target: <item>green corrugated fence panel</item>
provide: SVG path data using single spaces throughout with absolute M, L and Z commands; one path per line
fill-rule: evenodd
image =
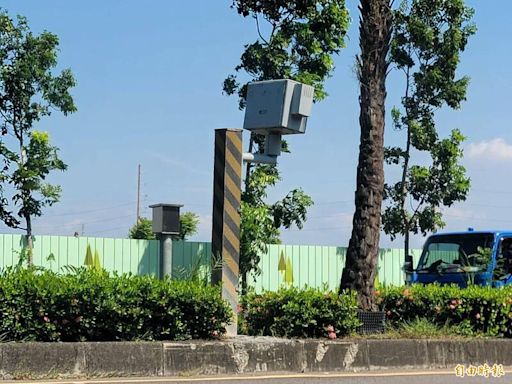
M 172 256 L 173 254 L 172 266 L 173 270 L 172 275 L 174 276 L 179 275 L 180 272 L 183 264 L 183 260 L 185 249 L 185 243 L 182 241 L 175 241 L 172 245 Z
M 108 271 L 122 273 L 145 274 L 160 276 L 160 241 L 82 237 L 34 236 L 34 264 L 46 267 L 56 271 L 60 270 L 67 265 L 78 267 L 84 264 L 87 246 L 90 245 L 93 256 L 97 249 L 103 267 Z M 306 286 L 336 290 L 339 285 L 339 281 L 345 261 L 346 247 L 280 245 L 268 245 L 268 251 L 260 256 L 261 275 L 248 278 L 248 283 L 258 292 L 265 290 L 276 290 L 280 287 L 291 285 L 302 288 Z M 207 242 L 194 242 L 174 241 L 173 246 L 173 273 L 177 275 L 181 274 L 186 276 L 197 270 L 204 272 L 208 270 L 211 262 L 211 245 Z M 378 275 L 380 283 L 387 285 L 403 285 L 402 267 L 404 259 L 403 249 L 381 249 L 378 258 Z M 0 236 L 0 268 L 16 265 L 25 242 L 24 236 L 4 234 Z M 279 270 L 279 262 L 282 257 L 290 272 L 287 280 L 285 270 Z M 416 264 L 422 251 L 414 248 L 411 252 Z M 48 260 L 49 254 L 54 254 L 55 261 Z
M 115 239 L 105 239 L 103 245 L 103 249 L 101 253 L 100 254 L 101 266 L 107 270 L 112 271 L 114 270 L 115 246 Z
M 306 286 L 318 288 L 326 287 L 331 290 L 337 290 L 346 257 L 346 247 L 310 246 L 280 245 L 269 245 L 266 253 L 260 256 L 260 267 L 262 271 L 261 275 L 257 276 L 255 283 L 249 278 L 249 284 L 258 292 L 265 290 L 274 290 L 284 286 L 291 285 L 301 288 Z M 402 268 L 404 261 L 404 253 L 402 249 L 381 249 L 378 258 L 378 274 L 380 283 L 387 286 L 392 285 L 401 286 L 405 282 Z M 285 281 L 285 271 L 279 271 L 279 261 L 282 254 L 286 262 L 290 261 L 292 270 L 293 280 L 291 284 Z M 414 249 L 409 252 L 413 255 L 414 263 L 418 262 L 422 250 Z
M 185 242 L 181 241 L 176 241 L 178 242 L 173 242 L 172 247 L 172 253 L 173 257 L 172 264 L 172 276 L 180 276 L 180 274 L 184 273 L 182 269 L 184 268 L 183 264 L 184 264 L 185 253 L 186 251 Z
M 82 237 L 78 238 L 59 236 L 34 236 L 33 243 L 33 264 L 57 271 L 61 271 L 63 267 L 68 266 L 80 267 L 84 265 L 87 247 L 90 244 L 93 257 L 97 250 L 102 267 L 111 272 L 116 271 L 120 273 L 129 272 L 136 274 L 147 274 L 159 276 L 160 245 L 158 240 L 140 240 Z M 0 238 L 0 268 L 16 265 L 26 242 L 24 236 L 19 235 L 3 234 Z M 49 256 L 53 255 L 54 260 Z
M 197 242 L 173 241 L 172 258 L 172 274 L 174 278 L 184 279 L 189 278 L 197 274 L 203 276 L 209 270 L 211 262 L 211 244 L 208 242 Z M 156 256 L 155 263 L 159 262 L 158 261 Z

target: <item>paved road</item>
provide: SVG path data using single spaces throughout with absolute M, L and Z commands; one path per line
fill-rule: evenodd
M 511 382 L 512 371 L 507 371 L 504 376 L 499 378 L 471 377 L 458 378 L 453 371 L 433 371 L 431 372 L 382 372 L 351 374 L 329 374 L 307 375 L 294 374 L 290 375 L 256 376 L 228 376 L 182 378 L 109 378 L 84 380 L 86 379 L 74 379 L 39 381 L 5 381 L 1 383 L 32 384 L 37 383 L 54 384 L 136 384 L 248 384 L 347 384 L 442 384 L 461 383 L 480 384 L 497 383 L 502 384 Z

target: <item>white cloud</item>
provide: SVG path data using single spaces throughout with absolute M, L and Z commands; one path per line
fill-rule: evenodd
M 476 143 L 472 143 L 468 145 L 467 152 L 467 157 L 471 159 L 484 159 L 488 160 L 501 161 L 512 160 L 512 145 L 508 144 L 504 139 L 500 138 L 496 138 L 488 141 L 481 141 Z

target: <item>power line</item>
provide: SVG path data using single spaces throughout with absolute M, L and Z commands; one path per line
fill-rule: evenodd
M 94 234 L 110 232 L 116 230 L 125 229 L 128 227 L 124 226 L 119 227 L 111 228 L 107 229 L 94 231 L 89 232 L 89 234 Z
M 447 214 L 443 214 L 448 217 L 464 219 L 469 220 L 491 221 L 494 221 L 508 223 L 512 223 L 512 220 L 507 220 L 492 218 L 473 217 L 467 216 L 457 215 Z
M 132 217 L 131 213 L 130 215 L 119 216 L 117 217 L 100 219 L 91 221 L 83 222 L 71 223 L 62 225 L 58 224 L 54 225 L 50 224 L 42 224 L 42 227 L 53 227 L 57 226 L 61 228 L 70 228 L 85 225 L 93 224 L 103 222 L 113 221 L 127 218 Z M 37 220 L 35 224 L 39 225 L 39 222 L 38 224 Z
M 57 214 L 49 215 L 44 215 L 44 217 L 56 217 L 67 216 L 85 214 L 97 212 L 125 206 L 131 205 L 135 202 L 133 201 L 129 202 L 102 208 L 88 210 L 82 211 L 69 212 Z

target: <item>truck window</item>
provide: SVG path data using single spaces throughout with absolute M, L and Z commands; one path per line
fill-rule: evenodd
M 457 272 L 464 272 L 464 268 L 470 267 L 485 270 L 491 259 L 491 253 L 494 241 L 494 234 L 490 233 L 463 233 L 465 234 L 431 236 L 425 245 L 418 266 L 418 271 L 431 273 L 443 271 L 444 273 Z
M 496 267 L 494 271 L 494 279 L 499 280 L 508 277 L 512 272 L 512 238 L 503 238 L 500 244 L 499 251 L 497 257 L 496 263 Z
M 456 262 L 459 257 L 459 253 L 460 245 L 451 243 L 431 243 L 428 247 L 429 258 L 432 263 L 437 261 L 442 260 L 447 263 L 452 263 Z

